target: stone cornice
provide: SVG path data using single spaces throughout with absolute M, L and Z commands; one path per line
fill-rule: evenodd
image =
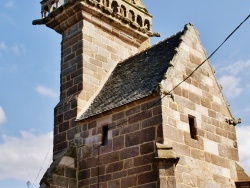
M 40 25 L 44 24 L 50 28 L 54 29 L 57 32 L 61 34 L 73 25 L 81 20 L 87 20 L 102 27 L 103 29 L 108 30 L 120 37 L 127 39 L 131 36 L 139 42 L 144 41 L 154 34 L 145 27 L 146 26 L 141 26 L 137 23 L 135 21 L 131 21 L 128 17 L 122 16 L 119 12 L 115 13 L 110 9 L 97 3 L 97 1 L 92 0 L 76 0 L 74 1 L 68 2 L 57 8 L 50 13 L 45 17 L 41 19 L 35 20 L 33 21 L 33 25 Z M 150 23 L 150 16 L 147 16 L 146 19 Z M 119 33 L 116 32 L 120 29 Z

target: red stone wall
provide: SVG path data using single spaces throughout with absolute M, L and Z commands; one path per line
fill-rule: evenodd
M 150 106 L 158 99 L 152 99 L 147 102 L 139 101 L 124 107 L 124 109 L 119 109 L 111 115 L 107 115 L 96 120 L 80 123 L 78 126 L 81 131 L 79 135 L 83 140 L 83 146 L 78 149 L 78 188 L 93 188 L 98 187 L 121 188 L 133 187 L 142 188 L 156 188 L 158 183 L 158 169 L 157 164 L 154 160 L 156 153 L 155 142 L 162 140 L 162 126 L 161 107 L 159 103 L 152 108 L 146 110 L 148 106 Z M 109 125 L 108 138 L 108 145 L 97 147 L 101 144 L 102 136 L 102 125 Z
M 64 32 L 61 45 L 61 69 L 60 80 L 61 84 L 60 91 L 60 103 L 55 107 L 54 116 L 54 154 L 68 147 L 68 142 L 74 137 L 74 133 L 68 129 L 75 127 L 75 119 L 103 82 L 111 69 L 114 67 L 117 62 L 130 56 L 138 51 L 138 46 L 133 45 L 128 41 L 123 40 L 111 33 L 112 29 L 110 25 L 111 31 L 104 30 L 99 26 L 97 26 L 88 20 L 82 20 L 72 26 Z M 100 21 L 99 24 L 105 24 L 104 22 Z M 85 13 L 87 18 L 88 13 Z

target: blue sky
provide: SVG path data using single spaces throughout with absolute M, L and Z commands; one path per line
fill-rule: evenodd
M 61 36 L 52 30 L 42 26 L 35 26 L 31 25 L 32 20 L 40 18 L 40 1 L 30 0 L 0 0 L 0 83 L 1 87 L 0 96 L 0 187 L 9 188 L 21 188 L 26 187 L 26 182 L 30 181 L 36 187 L 51 158 L 51 148 L 53 124 L 53 108 L 57 104 L 59 96 L 60 44 Z M 235 29 L 237 25 L 249 15 L 250 1 L 218 0 L 207 1 L 183 0 L 170 1 L 162 0 L 157 1 L 149 0 L 144 0 L 145 5 L 153 16 L 153 31 L 161 33 L 161 37 L 151 39 L 153 44 L 181 30 L 186 23 L 192 22 L 200 34 L 201 42 L 209 54 Z M 250 78 L 247 74 L 250 70 L 250 50 L 249 46 L 250 38 L 250 20 L 248 20 L 225 44 L 213 57 L 210 61 L 216 70 L 216 75 L 223 88 L 223 92 L 230 105 L 234 116 L 242 118 L 242 124 L 237 129 L 241 163 L 250 175 L 250 141 L 249 137 L 250 131 Z M 46 160 L 36 181 L 36 178 L 46 156 Z

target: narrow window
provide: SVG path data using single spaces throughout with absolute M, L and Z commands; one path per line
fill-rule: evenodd
M 196 122 L 196 118 L 193 116 L 189 115 L 188 117 L 190 130 L 190 134 L 191 138 L 197 140 L 197 133 Z
M 102 146 L 104 146 L 108 144 L 108 125 L 106 125 L 102 127 Z

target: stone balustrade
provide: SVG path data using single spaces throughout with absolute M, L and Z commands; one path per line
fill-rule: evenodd
M 143 31 L 143 32 L 147 32 L 151 30 L 151 17 L 148 13 L 146 9 L 140 5 L 137 5 L 133 0 L 132 2 L 127 0 L 79 0 L 91 6 L 95 6 L 97 8 L 102 12 L 108 15 L 110 15 L 119 19 L 124 23 L 126 24 L 130 24 L 134 29 L 139 29 Z M 64 4 L 76 1 L 77 0 L 64 0 L 62 3 L 62 0 L 45 0 L 41 1 L 41 14 L 42 18 L 46 18 L 49 14 Z
M 50 13 L 57 8 L 59 8 L 61 5 L 61 0 L 45 0 L 41 1 L 41 14 L 42 18 L 45 18 L 47 15 L 47 13 Z M 64 0 L 65 3 L 66 0 Z

